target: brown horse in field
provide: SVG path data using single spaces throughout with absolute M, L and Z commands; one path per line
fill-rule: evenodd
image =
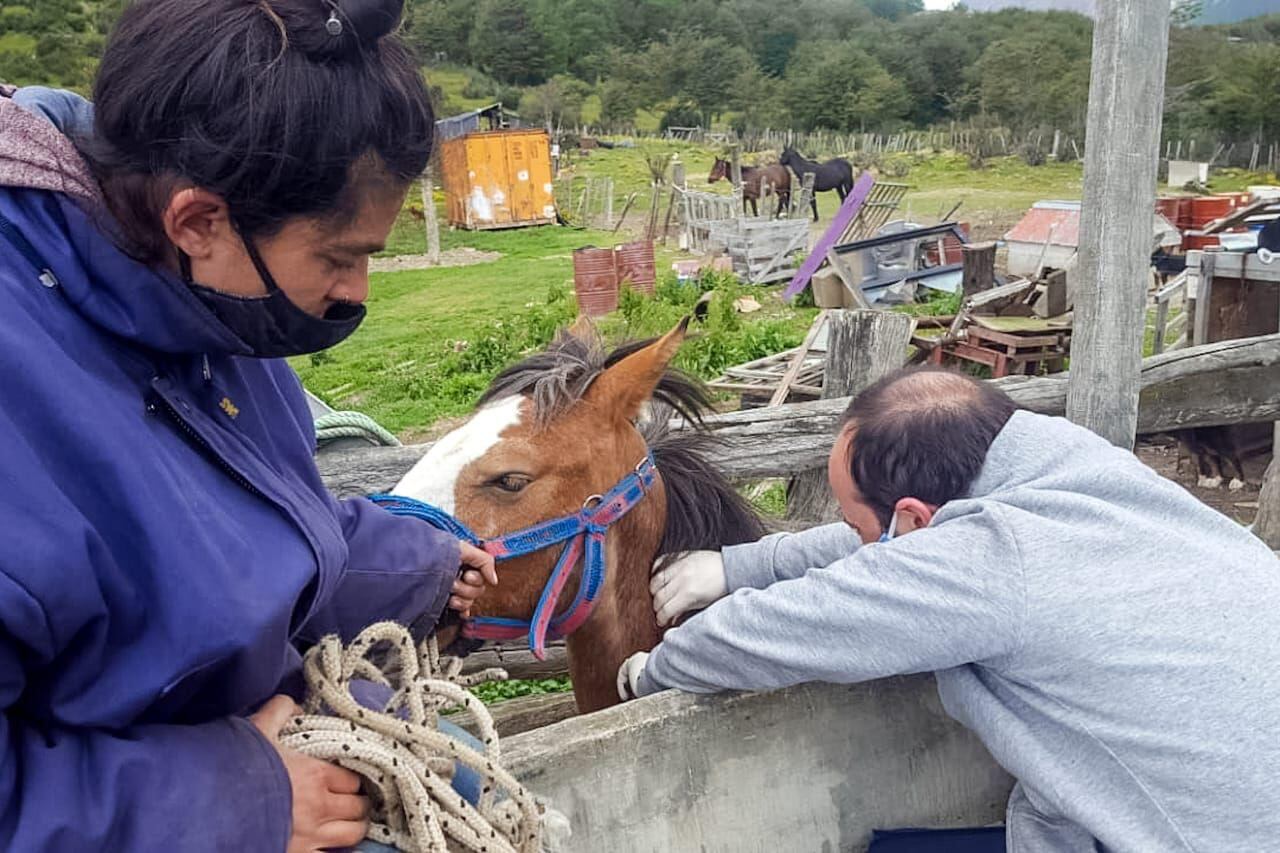
M 789 210 L 791 193 L 791 175 L 787 168 L 779 163 L 760 167 L 742 166 L 741 170 L 744 214 L 750 201 L 752 216 L 759 216 L 757 202 L 765 192 L 771 192 L 776 195 L 778 200 L 774 215 L 776 217 Z M 708 178 L 708 183 L 714 183 L 723 179 L 728 180 L 731 176 L 731 163 L 723 159 L 717 157 Z
M 683 339 L 687 320 L 659 340 L 626 346 L 607 353 L 588 337 L 563 334 L 546 350 L 507 369 L 494 380 L 469 421 L 437 442 L 393 490 L 393 494 L 423 500 L 450 513 L 473 531 L 498 558 L 499 586 L 486 589 L 472 609 L 473 622 L 530 627 L 553 609 L 567 639 L 576 703 L 582 713 L 617 704 L 615 677 L 620 664 L 633 652 L 651 649 L 661 638 L 648 591 L 652 567 L 659 556 L 756 540 L 765 531 L 750 507 L 708 461 L 716 442 L 697 430 L 668 431 L 666 414 L 645 421 L 641 417 L 651 400 L 696 425 L 710 404 L 703 386 L 667 366 Z M 536 540 L 551 526 L 584 522 L 595 524 L 599 573 L 593 573 L 590 546 L 562 558 L 560 539 L 547 546 Z M 535 550 L 505 551 L 511 542 L 527 543 L 532 529 Z M 582 622 L 582 601 L 595 594 Z

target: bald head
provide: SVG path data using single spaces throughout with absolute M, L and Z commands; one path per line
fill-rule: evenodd
M 983 465 L 989 447 L 1017 407 L 1009 397 L 989 384 L 947 369 L 918 368 L 895 372 L 870 386 L 854 398 L 844 416 L 842 434 L 849 471 L 861 495 L 882 522 L 887 523 L 895 504 L 904 497 L 914 497 L 936 507 L 967 494 Z

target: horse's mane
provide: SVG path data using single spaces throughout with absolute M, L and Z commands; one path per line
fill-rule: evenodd
M 752 507 L 708 461 L 720 442 L 715 437 L 698 429 L 712 405 L 706 388 L 700 381 L 677 369 L 669 368 L 658 382 L 653 394 L 650 417 L 640 421 L 639 428 L 653 455 L 667 491 L 667 522 L 658 554 L 672 554 L 757 540 L 766 531 Z M 501 371 L 481 397 L 480 404 L 524 394 L 532 400 L 536 423 L 546 425 L 581 400 L 594 380 L 612 365 L 653 342 L 649 340 L 626 343 L 609 352 L 594 344 L 563 332 L 549 347 Z M 678 413 L 691 428 L 675 431 L 669 428 L 669 414 Z

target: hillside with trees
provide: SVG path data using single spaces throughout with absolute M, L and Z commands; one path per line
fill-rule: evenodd
M 461 82 L 438 90 L 440 110 L 448 114 L 480 101 L 500 100 L 533 120 L 568 127 L 585 122 L 616 132 L 654 124 L 888 133 L 960 122 L 1021 132 L 1046 127 L 1082 137 L 1087 97 L 1092 21 L 1081 13 L 1025 10 L 925 12 L 921 0 L 793 0 L 782 13 L 772 0 L 407 0 L 405 28 L 429 76 Z M 1280 140 L 1280 14 L 1216 26 L 1193 26 L 1194 20 L 1220 0 L 1175 0 L 1175 27 L 1171 34 L 1166 105 L 1166 136 L 1240 142 Z M 87 89 L 107 32 L 126 0 L 0 0 L 0 79 Z

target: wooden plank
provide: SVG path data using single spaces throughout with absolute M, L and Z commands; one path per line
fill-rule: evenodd
M 1143 361 L 1138 429 L 1143 434 L 1193 427 L 1280 420 L 1280 334 L 1173 350 Z M 737 480 L 787 476 L 824 465 L 838 420 L 849 403 L 849 398 L 835 398 L 708 416 L 704 426 L 724 442 L 715 460 L 720 470 Z M 429 444 L 321 450 L 316 460 L 327 487 L 342 497 L 389 491 L 428 450 Z M 1030 411 L 1059 416 L 1065 413 L 1069 373 L 1042 377 L 1014 377 L 993 383 Z
M 868 171 L 864 171 L 842 204 L 829 226 L 783 292 L 784 298 L 791 299 L 807 286 L 809 279 L 825 259 L 829 250 L 834 247 L 843 231 L 854 218 L 874 184 L 874 179 Z
M 567 692 L 519 697 L 487 706 L 500 738 L 547 726 L 577 716 L 578 713 L 573 694 Z M 449 715 L 445 718 L 474 734 L 478 734 L 474 718 L 468 711 Z
M 463 662 L 463 673 L 472 673 L 494 667 L 505 669 L 512 679 L 533 680 L 560 677 L 568 674 L 568 656 L 565 644 L 563 640 L 548 642 L 545 660 L 539 661 L 528 649 L 527 644 L 513 645 L 500 644 L 483 648 L 467 656 Z
M 770 399 L 768 406 L 773 407 L 782 404 L 787 398 L 789 386 L 796 378 L 803 365 L 808 352 L 827 321 L 830 313 L 828 310 L 822 310 L 815 319 L 787 369 L 781 378 L 779 386 L 774 392 Z
M 1094 28 L 1086 138 L 1085 186 L 1080 223 L 1080 283 L 1076 297 L 1076 323 L 1067 416 L 1120 447 L 1132 448 L 1136 435 L 1141 384 L 1141 341 L 1145 325 L 1146 285 L 1150 261 L 1153 212 L 1167 53 L 1170 7 L 1168 0 L 1133 0 L 1123 3 L 1099 3 Z
M 903 365 L 915 323 L 910 316 L 893 312 L 870 310 L 834 311 L 830 316 L 828 343 L 822 392 L 823 398 L 849 398 Z M 787 514 L 788 519 L 807 519 L 819 522 L 840 520 L 840 511 L 829 490 L 825 465 L 819 468 L 801 473 L 791 483 L 788 489 Z
M 1221 233 L 1241 225 L 1249 218 L 1256 215 L 1271 212 L 1273 208 L 1280 211 L 1280 203 L 1272 199 L 1260 199 L 1221 218 L 1210 222 L 1201 228 L 1199 233 L 1208 235 Z

